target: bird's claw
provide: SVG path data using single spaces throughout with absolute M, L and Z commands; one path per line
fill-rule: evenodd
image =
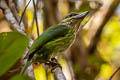
M 53 70 L 56 69 L 58 67 L 60 67 L 62 70 L 62 67 L 59 63 L 56 58 L 52 58 L 51 61 L 44 63 L 47 65 L 51 66 L 52 67 L 51 72 L 55 71 Z

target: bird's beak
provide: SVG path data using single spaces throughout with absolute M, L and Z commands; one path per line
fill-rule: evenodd
M 72 17 L 75 19 L 81 19 L 85 17 L 89 12 L 90 11 L 86 11 L 82 13 Z

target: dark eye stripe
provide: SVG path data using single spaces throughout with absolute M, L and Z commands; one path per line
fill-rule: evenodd
M 73 12 L 69 14 L 67 15 L 69 16 L 64 17 L 64 19 L 74 16 L 79 15 L 77 13 Z

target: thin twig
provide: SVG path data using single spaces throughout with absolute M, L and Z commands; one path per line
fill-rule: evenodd
M 35 2 L 35 0 L 33 0 L 34 12 L 35 17 L 34 15 L 36 22 L 37 34 L 39 37 L 39 29 L 37 16 L 37 12 Z
M 19 24 L 20 25 L 25 13 L 27 8 L 31 1 L 32 0 L 29 0 L 28 4 L 26 5 L 21 17 Z
M 33 19 L 31 25 L 32 26 L 31 31 L 33 31 L 33 28 L 35 20 L 35 15 L 33 13 Z
M 116 73 L 120 70 L 120 66 L 110 77 L 109 80 L 113 80 L 111 79 L 116 75 L 114 74 L 118 74 Z

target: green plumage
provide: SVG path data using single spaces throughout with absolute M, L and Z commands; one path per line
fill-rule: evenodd
M 31 55 L 30 53 L 31 57 L 34 53 L 34 50 L 36 54 L 37 53 L 34 57 L 35 57 L 35 60 L 34 59 L 33 57 L 33 61 L 37 60 L 36 59 L 36 57 L 39 57 L 40 61 L 39 59 L 39 62 L 42 62 L 41 59 L 44 60 L 45 60 L 45 62 L 50 60 L 51 57 L 57 55 L 58 52 L 61 52 L 67 49 L 73 41 L 74 39 L 74 29 L 71 27 L 64 25 L 57 25 L 55 26 L 54 26 L 46 30 L 43 34 L 39 36 L 37 40 L 36 39 L 34 43 L 33 44 L 33 45 L 30 50 L 31 52 L 30 51 Z
M 75 38 L 75 37 L 77 30 L 75 29 L 78 29 L 79 25 L 76 26 L 76 24 L 81 23 L 84 18 L 88 13 L 89 12 L 85 12 L 81 14 L 73 13 L 65 17 L 65 18 L 60 24 L 53 26 L 49 28 L 40 35 L 34 42 L 29 51 L 29 54 L 27 58 L 27 61 L 21 72 L 22 73 L 24 73 L 27 68 L 32 62 L 36 62 L 45 63 L 50 61 L 50 59 L 58 55 L 58 53 L 65 51 L 65 50 L 71 46 Z
M 55 25 L 57 26 L 53 26 L 48 29 L 42 34 L 37 38 L 31 47 L 29 51 L 30 54 L 29 54 L 27 62 L 29 62 L 29 64 L 25 64 L 27 65 L 23 68 L 25 69 L 21 71 L 21 73 L 25 73 L 24 72 L 27 67 L 25 67 L 30 65 L 30 62 L 38 62 L 43 63 L 48 62 L 51 58 L 56 56 L 57 54 L 58 53 L 64 51 L 71 45 L 73 41 L 75 36 L 74 31 L 74 29 L 72 27 L 64 25 Z

